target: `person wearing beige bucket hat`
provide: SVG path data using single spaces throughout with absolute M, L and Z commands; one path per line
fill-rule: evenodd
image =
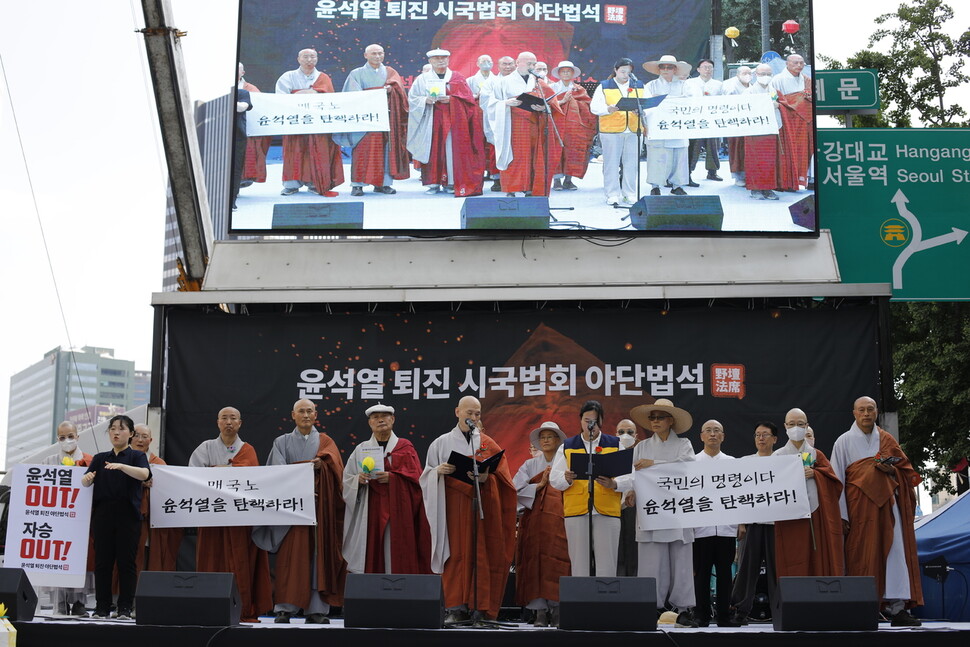
M 536 627 L 558 626 L 559 614 L 559 578 L 570 575 L 570 561 L 563 520 L 562 492 L 549 485 L 549 474 L 559 446 L 566 440 L 566 435 L 555 422 L 546 421 L 530 433 L 530 443 L 539 450 L 539 454 L 523 463 L 513 479 L 516 488 L 519 514 L 518 543 L 516 565 L 516 603 L 536 612 L 534 623 Z
M 661 610 L 668 605 L 677 611 L 677 625 L 696 627 L 692 611 L 695 604 L 692 545 L 694 537 L 692 529 L 649 530 L 637 526 L 638 555 L 638 576 L 655 578 L 657 585 L 657 603 Z M 693 422 L 690 413 L 676 406 L 668 399 L 657 399 L 653 404 L 641 405 L 631 410 L 629 418 L 654 435 L 636 445 L 633 457 L 634 473 L 616 478 L 617 487 L 632 488 L 635 471 L 649 468 L 658 463 L 684 462 L 696 460 L 690 440 L 678 436 L 689 430 Z
M 687 195 L 683 188 L 690 182 L 688 167 L 688 139 L 650 139 L 648 131 L 647 146 L 647 183 L 652 186 L 650 195 L 661 195 L 660 187 L 670 183 L 672 195 Z M 660 76 L 646 84 L 645 94 L 650 97 L 665 96 L 671 98 L 679 98 L 687 96 L 686 83 L 678 77 L 687 76 L 692 66 L 684 61 L 678 61 L 673 55 L 664 55 L 657 60 L 644 62 L 643 67 L 646 71 Z

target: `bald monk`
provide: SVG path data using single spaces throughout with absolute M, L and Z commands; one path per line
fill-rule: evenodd
M 185 531 L 181 528 L 151 528 L 149 519 L 150 503 L 150 491 L 153 479 L 143 482 L 142 511 L 143 518 L 139 543 L 139 549 L 136 559 L 138 571 L 146 570 L 153 571 L 175 571 L 178 552 Z M 148 458 L 150 465 L 166 465 L 166 462 L 149 449 L 154 437 L 151 428 L 145 424 L 136 424 L 131 443 L 132 448 L 144 452 Z M 148 549 L 147 570 L 145 564 L 145 548 L 147 544 Z
M 452 430 L 435 439 L 428 450 L 425 470 L 420 479 L 426 511 L 432 534 L 432 571 L 442 574 L 446 612 L 445 625 L 460 622 L 482 615 L 492 620 L 498 616 L 515 547 L 516 493 L 504 454 L 493 473 L 486 471 L 479 475 L 484 520 L 479 519 L 477 511 L 473 507 L 474 485 L 450 476 L 455 473 L 455 465 L 448 462 L 452 452 L 482 461 L 502 450 L 492 438 L 482 433 L 481 404 L 475 397 L 467 396 L 460 400 L 455 410 L 457 424 Z M 474 608 L 475 593 L 472 589 L 473 564 L 477 566 L 477 595 L 478 609 Z M 473 522 L 478 524 L 478 549 L 473 553 Z
M 229 527 L 199 527 L 198 532 L 196 559 L 196 569 L 201 572 L 229 572 L 234 573 L 241 600 L 241 616 L 243 620 L 255 621 L 261 613 L 268 612 L 272 606 L 272 588 L 267 554 L 256 546 L 250 538 L 251 528 L 244 526 Z M 189 460 L 189 467 L 228 467 L 259 466 L 255 449 L 238 436 L 242 421 L 240 410 L 230 407 L 221 409 L 217 419 L 220 434 L 216 438 L 205 441 L 194 451 Z
M 307 624 L 329 624 L 330 606 L 342 606 L 346 566 L 341 550 L 344 527 L 344 503 L 342 495 L 343 462 L 335 443 L 328 435 L 316 429 L 317 409 L 313 401 L 302 399 L 294 403 L 291 415 L 296 426 L 292 432 L 276 437 L 266 465 L 283 465 L 309 462 L 313 464 L 316 507 L 316 526 L 269 526 L 256 529 L 253 536 L 259 546 L 277 554 L 275 570 L 276 582 L 274 614 L 276 623 L 288 623 L 293 616 L 303 614 Z
M 842 491 L 842 484 L 824 453 L 811 446 L 807 441 L 808 418 L 803 410 L 794 407 L 786 414 L 785 423 L 789 443 L 772 453 L 776 455 L 799 455 L 808 454 L 809 458 L 803 460 L 807 491 L 812 515 L 810 519 L 795 519 L 775 522 L 776 572 L 778 576 L 842 576 L 845 570 L 843 539 L 838 504 Z

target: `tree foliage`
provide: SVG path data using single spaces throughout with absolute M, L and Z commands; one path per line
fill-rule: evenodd
M 895 388 L 898 405 L 900 434 L 903 449 L 919 471 L 932 480 L 934 492 L 944 489 L 950 490 L 950 468 L 970 454 L 970 319 L 970 302 L 899 302 L 892 304 L 892 340 Z
M 803 56 L 807 62 L 811 63 L 813 53 L 811 49 L 811 26 L 808 0 L 770 0 L 769 5 L 769 44 L 771 49 L 784 57 L 791 54 L 798 54 Z M 739 28 L 740 35 L 736 40 L 738 47 L 734 48 L 732 54 L 734 60 L 751 62 L 759 61 L 763 53 L 761 49 L 761 0 L 723 0 L 720 31 L 732 26 Z M 794 20 L 799 23 L 800 30 L 791 37 L 783 31 L 782 24 L 788 20 Z M 727 38 L 724 45 L 725 50 L 732 47 Z

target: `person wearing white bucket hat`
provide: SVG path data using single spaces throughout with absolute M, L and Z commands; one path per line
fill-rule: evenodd
M 677 625 L 697 627 L 692 612 L 695 602 L 692 544 L 694 538 L 692 529 L 649 530 L 638 526 L 637 532 L 638 552 L 638 576 L 655 578 L 657 585 L 657 603 L 660 610 L 669 604 L 677 613 Z M 688 411 L 674 406 L 669 399 L 657 399 L 653 404 L 641 405 L 631 410 L 630 418 L 653 435 L 635 446 L 633 458 L 634 471 L 649 468 L 658 463 L 684 462 L 696 460 L 690 440 L 678 436 L 691 428 L 692 418 Z M 633 487 L 634 473 L 617 477 L 617 485 L 628 489 Z
M 577 190 L 578 188 L 572 181 L 573 177 L 583 178 L 588 168 L 590 147 L 597 131 L 597 118 L 591 113 L 590 106 L 591 100 L 585 89 L 578 82 L 582 71 L 570 61 L 564 60 L 551 70 L 551 76 L 559 80 L 551 85 L 557 101 L 563 110 L 563 114 L 554 117 L 563 140 L 562 152 L 554 181 L 553 190 Z
M 536 611 L 535 626 L 558 626 L 559 612 L 559 577 L 570 575 L 570 562 L 563 520 L 562 492 L 549 485 L 549 474 L 559 446 L 565 441 L 566 435 L 555 422 L 546 421 L 530 433 L 530 443 L 539 450 L 539 454 L 522 464 L 513 480 L 517 492 L 519 519 L 516 556 L 516 603 Z
M 660 195 L 660 187 L 670 183 L 672 195 L 687 195 L 683 188 L 690 180 L 688 170 L 688 139 L 670 139 L 666 140 L 652 139 L 647 137 L 647 183 L 652 186 L 650 195 Z M 687 93 L 685 82 L 678 77 L 689 74 L 692 66 L 684 61 L 678 61 L 673 55 L 664 55 L 658 60 L 644 62 L 643 69 L 660 77 L 647 83 L 645 90 L 647 96 L 653 97 L 665 95 L 671 98 L 686 97 Z

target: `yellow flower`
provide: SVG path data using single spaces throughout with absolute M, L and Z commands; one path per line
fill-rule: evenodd
M 75 466 L 75 462 L 73 458 L 69 456 L 66 456 L 62 458 L 61 463 L 66 466 Z

